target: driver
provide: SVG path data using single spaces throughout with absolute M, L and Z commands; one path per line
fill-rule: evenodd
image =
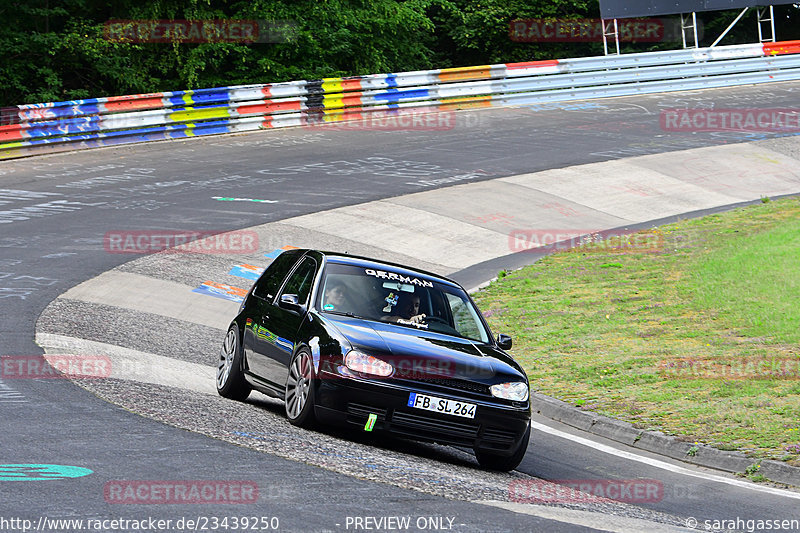
M 385 320 L 392 322 L 397 322 L 400 320 L 405 320 L 414 323 L 423 323 L 426 316 L 424 313 L 419 313 L 420 305 L 420 297 L 415 294 L 401 293 L 398 298 L 398 302 L 394 310 L 396 314 L 391 316 L 385 317 Z

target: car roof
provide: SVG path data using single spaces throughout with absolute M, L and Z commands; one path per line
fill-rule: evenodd
M 339 264 L 353 265 L 382 270 L 390 270 L 408 276 L 423 277 L 433 281 L 446 284 L 463 289 L 458 283 L 441 275 L 395 263 L 339 252 L 312 250 L 325 257 L 328 262 Z

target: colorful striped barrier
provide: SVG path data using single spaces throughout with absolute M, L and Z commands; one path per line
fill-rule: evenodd
M 800 41 L 781 42 L 684 50 L 480 66 L 257 85 L 238 86 L 23 105 L 3 109 L 0 124 L 0 159 L 70 150 L 283 127 L 311 125 L 362 119 L 379 114 L 417 113 L 481 107 L 524 105 L 535 103 L 759 83 L 800 79 Z

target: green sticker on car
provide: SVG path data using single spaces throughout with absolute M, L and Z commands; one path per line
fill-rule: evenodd
M 370 432 L 373 430 L 375 423 L 377 420 L 377 415 L 375 414 L 370 414 L 364 428 L 365 431 Z

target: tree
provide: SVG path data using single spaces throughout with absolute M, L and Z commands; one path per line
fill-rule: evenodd
M 509 23 L 515 19 L 599 19 L 598 0 L 150 0 L 8 0 L 0 6 L 0 45 L 3 51 L 0 67 L 0 106 L 105 96 L 369 74 L 594 55 L 603 54 L 601 42 L 516 42 L 509 36 Z M 287 38 L 268 43 L 218 42 L 147 42 L 114 38 L 109 20 L 179 20 L 201 21 L 218 20 L 261 20 L 277 26 L 288 21 Z M 775 7 L 777 32 L 779 39 L 798 38 L 800 8 L 790 5 Z M 699 13 L 706 30 L 703 45 L 709 44 L 738 13 L 734 11 Z M 736 27 L 722 44 L 758 41 L 753 13 Z M 623 52 L 665 49 L 681 45 L 675 43 L 648 43 L 644 46 L 624 44 Z

